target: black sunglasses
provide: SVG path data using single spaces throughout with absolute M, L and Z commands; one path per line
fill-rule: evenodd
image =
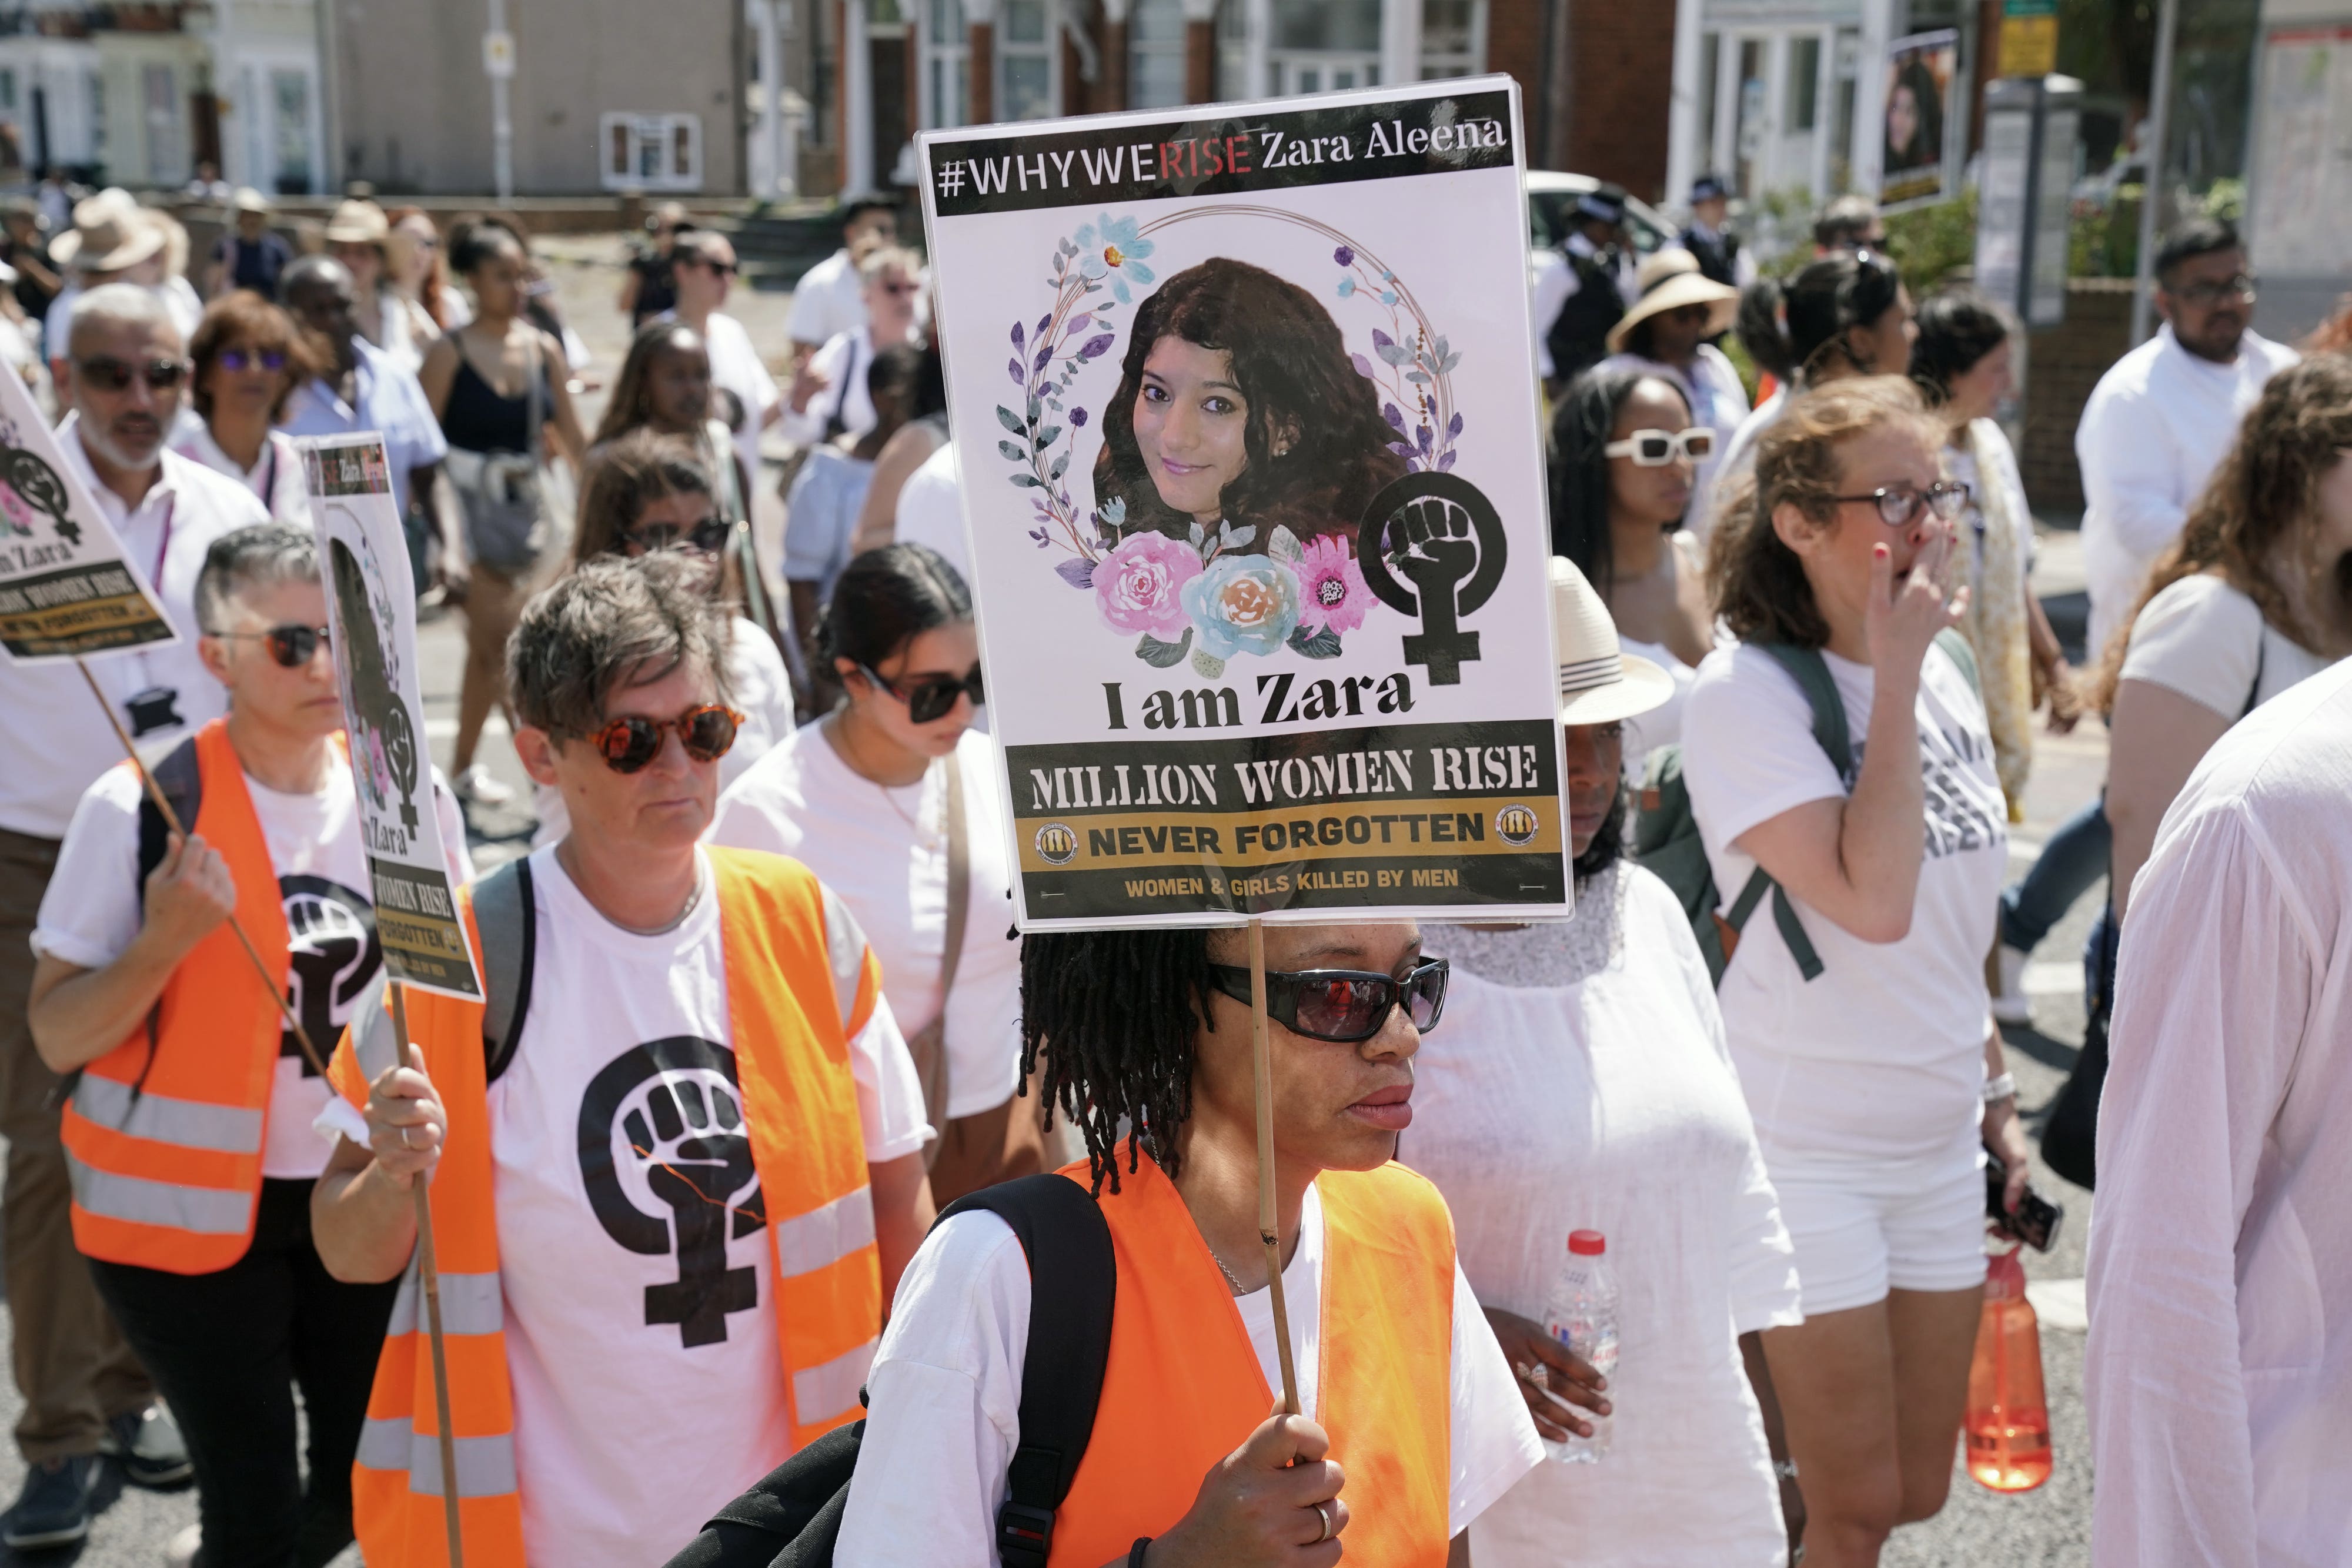
M 975 708 L 985 704 L 982 669 L 977 664 L 963 679 L 944 675 L 930 677 L 905 690 L 868 666 L 860 664 L 857 668 L 877 686 L 908 705 L 910 723 L 926 724 L 946 717 L 953 709 L 959 695 L 968 695 Z
M 283 668 L 299 669 L 308 664 L 319 650 L 330 643 L 329 627 L 288 624 L 274 627 L 260 632 L 217 632 L 212 634 L 228 640 L 259 640 L 264 642 L 272 659 Z
M 1899 529 L 1911 522 L 1924 505 L 1940 519 L 1949 521 L 1958 517 L 1965 508 L 1970 494 L 1969 487 L 1962 482 L 1938 480 L 1922 491 L 1907 484 L 1880 487 L 1865 495 L 1834 496 L 1830 498 L 1837 503 L 1873 503 L 1883 524 Z
M 704 555 L 718 555 L 726 546 L 731 530 L 730 524 L 714 517 L 684 529 L 669 524 L 656 524 L 635 528 L 622 535 L 614 546 L 616 552 L 632 558 L 678 546 Z
M 128 389 L 135 376 L 142 378 L 151 389 L 165 392 L 181 386 L 191 369 L 185 361 L 157 359 L 137 366 L 110 356 L 97 356 L 74 361 L 78 374 L 92 386 L 105 392 L 119 392 Z
M 282 350 L 250 350 L 240 349 L 231 349 L 220 351 L 216 361 L 225 369 L 233 372 L 241 372 L 257 366 L 271 373 L 282 371 L 288 363 L 288 354 Z
M 1448 959 L 1425 957 L 1401 981 L 1388 974 L 1331 969 L 1265 974 L 1267 1017 L 1295 1032 L 1315 1040 L 1341 1043 L 1358 1043 L 1379 1034 L 1393 1008 L 1402 1001 L 1417 1031 L 1426 1034 L 1440 1021 L 1450 969 Z M 1251 1000 L 1251 972 L 1245 966 L 1209 965 L 1213 983 L 1219 991 L 1246 1005 Z
M 740 270 L 739 264 L 729 262 L 720 262 L 702 257 L 692 257 L 692 264 L 705 267 L 717 276 L 730 277 L 737 276 Z
M 723 758 L 732 747 L 744 716 L 721 705 L 711 704 L 694 706 L 672 720 L 658 720 L 634 715 L 611 719 L 590 737 L 611 771 L 631 775 L 651 763 L 659 755 L 667 730 L 677 728 L 687 755 L 696 762 L 709 763 Z

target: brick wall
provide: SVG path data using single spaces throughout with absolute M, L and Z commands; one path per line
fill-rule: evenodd
M 1547 101 L 1548 84 L 1558 80 L 1561 73 L 1545 68 L 1547 0 L 1489 0 L 1486 68 L 1513 76 L 1520 87 L 1531 167 L 1567 168 L 1565 105 Z M 1555 27 L 1552 42 L 1556 51 L 1564 41 Z
M 2057 328 L 2033 332 L 2030 338 L 2024 439 L 2019 460 L 2029 501 L 2038 509 L 2079 511 L 2084 503 L 2073 439 L 2084 408 L 2099 379 L 2128 349 L 2133 284 L 2128 279 L 2074 279 L 2069 283 L 2065 320 Z
M 1675 7 L 1662 0 L 1639 5 L 1626 0 L 1562 0 L 1568 8 L 1569 54 L 1567 166 L 1574 171 L 1618 182 L 1634 195 L 1656 203 L 1665 196 L 1669 102 L 1673 75 Z

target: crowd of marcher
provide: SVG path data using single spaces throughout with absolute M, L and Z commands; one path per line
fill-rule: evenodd
M 2352 1233 L 2328 1223 L 2349 857 L 2339 825 L 2351 736 L 2352 363 L 2257 338 L 2245 249 L 2225 224 L 2187 225 L 2156 259 L 2159 334 L 2109 371 L 2081 421 L 2092 636 L 2077 673 L 2031 590 L 2034 515 L 2005 430 L 2016 323 L 1963 285 L 1912 298 L 1867 203 L 1832 203 L 1801 267 L 1759 277 L 1709 178 L 1680 243 L 1634 262 L 1616 188 L 1589 192 L 1531 287 L 1549 403 L 1550 587 L 1575 918 L 1567 924 L 1283 924 L 1265 932 L 1276 1232 L 1262 1232 L 1247 941 L 1238 928 L 1009 934 L 1012 871 L 927 275 L 883 203 L 846 207 L 842 248 L 802 280 L 774 365 L 727 305 L 740 269 L 727 235 L 664 207 L 631 258 L 618 304 L 634 333 L 593 434 L 574 408 L 584 359 L 517 223 L 343 203 L 306 255 L 245 192 L 194 276 L 178 225 L 116 191 L 83 198 L 55 238 L 10 209 L 19 372 L 53 378 L 60 446 L 184 638 L 92 666 L 186 832 L 173 831 L 71 671 L 13 668 L 1 708 L 0 818 L 0 1131 L 9 1140 L 4 1249 L 28 1479 L 0 1534 L 18 1551 L 81 1539 L 103 1455 L 142 1484 L 198 1487 L 174 1564 L 318 1568 L 354 1541 L 376 1568 L 446 1562 L 448 1484 L 471 1563 L 710 1565 L 774 1560 L 777 1493 L 862 1416 L 845 1497 L 795 1521 L 855 1564 L 1651 1563 L 1859 1566 L 1946 1502 L 1980 1312 L 1989 1236 L 2026 1193 L 2032 1146 L 1997 1021 L 2019 1019 L 2025 956 L 2100 879 L 2111 892 L 2085 960 L 2091 1036 L 2043 1139 L 2052 1164 L 2098 1186 L 2089 1358 L 2101 1564 L 2334 1561 Z M 416 590 L 463 614 L 467 646 L 450 772 L 432 791 L 486 999 L 412 992 L 391 1017 L 297 436 L 383 436 Z M 2108 788 L 2006 886 L 2035 739 L 2094 713 L 2112 734 Z M 1599 1231 L 1623 1291 L 1613 1374 L 1549 1332 L 1544 1294 L 1575 1234 Z M 515 800 L 485 758 L 508 735 L 531 789 L 532 847 L 476 880 L 465 812 Z M 1102 1282 L 1052 1272 L 1068 1242 L 1008 1179 L 1061 1169 L 1102 1223 Z M 1023 1433 L 1084 1397 L 1095 1413 L 1081 1458 Z M 751 520 L 764 486 L 785 497 L 782 556 L 763 559 Z M 1085 1343 L 1108 1347 L 1093 1388 L 1050 1383 Z M 1240 402 L 1265 396 L 1246 355 L 1211 347 Z M 1601 1463 L 1545 1458 L 1608 1424 Z M 236 946 L 286 975 L 283 1015 Z

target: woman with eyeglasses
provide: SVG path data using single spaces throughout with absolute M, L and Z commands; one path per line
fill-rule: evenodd
M 993 741 L 973 723 L 983 696 L 970 591 L 956 571 L 927 547 L 898 544 L 856 558 L 839 577 L 818 633 L 818 648 L 844 695 L 831 714 L 782 741 L 724 793 L 710 841 L 788 854 L 807 863 L 851 907 L 882 964 L 885 993 L 908 1031 L 939 1139 L 929 1151 L 934 1195 L 942 1204 L 976 1188 L 1046 1166 L 1036 1119 L 1019 1115 L 1019 950 L 1003 937 L 1011 882 Z
M 866 371 L 881 350 L 917 340 L 916 304 L 922 287 L 921 263 L 912 252 L 896 246 L 877 246 L 857 262 L 868 319 L 865 327 L 837 334 L 801 365 L 784 399 L 782 429 L 790 439 L 805 446 L 836 438 L 843 434 L 862 434 L 873 427 L 877 416 L 867 392 Z
M 1668 700 L 1628 719 L 1622 751 L 1627 776 L 1638 783 L 1651 750 L 1679 739 L 1680 714 L 1697 664 L 1714 645 L 1714 630 L 1706 595 L 1704 549 L 1685 525 L 1694 493 L 1695 472 L 1715 448 L 1716 433 L 1695 420 L 1680 383 L 1657 373 L 1602 364 L 1573 382 L 1554 415 L 1551 506 L 1554 554 L 1573 563 L 1600 595 L 1612 619 L 1622 649 L 1666 672 L 1673 684 Z
M 1727 1040 L 1795 1250 L 1806 1322 L 1766 1330 L 1762 1340 L 1804 1497 L 1808 1568 L 1867 1568 L 1895 1526 L 1937 1512 L 1949 1483 L 1984 1277 L 1987 1148 L 2006 1170 L 2005 1205 L 2023 1192 L 2028 1154 L 1984 979 L 1989 914 L 2006 871 L 2007 814 L 1968 644 L 1945 634 L 1966 616 L 1969 591 L 1951 589 L 1955 524 L 1969 497 L 1941 468 L 1945 434 L 1906 379 L 1863 376 L 1798 395 L 1759 443 L 1755 468 L 1710 542 L 1711 598 L 1738 643 L 1707 655 L 1683 715 L 1683 775 L 1718 894 L 1741 925 L 1718 993 Z
M 78 1165 L 73 1226 L 97 1287 L 177 1417 L 195 1469 L 200 1522 L 172 1542 L 167 1561 L 224 1568 L 323 1564 L 353 1539 L 352 1469 L 395 1288 L 330 1279 L 310 1236 L 309 1199 L 329 1151 L 311 1125 L 331 1097 L 239 950 L 231 914 L 274 969 L 315 1049 L 330 1052 L 383 966 L 343 710 L 325 632 L 328 605 L 310 527 L 271 521 L 225 534 L 207 551 L 194 593 L 203 663 L 228 691 L 228 712 L 161 759 L 153 770 L 190 836 L 171 833 L 130 766 L 117 766 L 89 789 L 75 814 L 32 938 L 38 956 L 28 1015 L 35 1045 L 52 1071 L 76 1075 L 64 1114 L 64 1141 Z M 470 879 L 462 821 L 436 770 L 432 792 L 453 886 Z M 308 1444 L 297 1442 L 298 1387 Z
M 208 305 L 189 346 L 193 415 L 184 415 L 173 434 L 173 451 L 248 486 L 276 519 L 308 526 L 310 514 L 303 465 L 290 437 L 274 429 L 303 379 L 318 372 L 290 316 L 256 293 L 237 289 Z
M 1455 1259 L 1454 1221 L 1433 1185 L 1392 1160 L 1414 1113 L 1415 1054 L 1442 1015 L 1447 973 L 1412 924 L 1269 925 L 1265 933 L 1277 1242 L 1302 1413 L 1286 1416 L 1267 1255 L 1259 1227 L 1248 943 L 1240 926 L 1028 936 L 1022 944 L 1021 1032 L 1045 1102 L 1082 1132 L 1087 1155 L 1060 1173 L 1097 1197 L 1118 1262 L 1108 1353 L 1091 1439 L 1054 1521 L 1053 1562 L 1164 1568 L 1237 1564 L 1467 1563 L 1469 1526 L 1542 1458 L 1538 1438 L 1504 1358 Z M 994 1214 L 968 1213 L 938 1225 L 908 1267 L 867 1382 L 871 1404 L 835 1555 L 877 1568 L 995 1562 L 998 1511 L 1022 1437 L 1019 1406 L 1033 1304 L 1061 1286 L 1032 1272 L 1013 1230 Z
M 1916 332 L 1910 297 L 1891 258 L 1865 246 L 1828 256 L 1811 263 L 1785 284 L 1768 276 L 1748 286 L 1741 297 L 1735 327 L 1753 362 L 1778 380 L 1780 386 L 1741 423 L 1720 456 L 1709 495 L 1700 497 L 1711 518 L 1700 530 L 1704 534 L 1753 467 L 1755 443 L 1780 417 L 1795 393 L 1849 377 L 1906 374 Z
M 608 556 L 633 559 L 665 550 L 684 553 L 695 562 L 712 599 L 728 609 L 721 648 L 730 703 L 740 713 L 733 746 L 719 762 L 719 787 L 727 787 L 793 731 L 795 707 L 791 679 L 775 641 L 744 615 L 740 558 L 728 549 L 734 528 L 715 505 L 709 464 L 684 438 L 651 428 L 639 428 L 593 449 L 585 474 L 572 569 Z M 543 784 L 533 789 L 539 824 L 532 840 L 534 849 L 559 841 L 571 826 L 560 791 Z
M 1604 1462 L 1543 1464 L 1515 1487 L 1479 1524 L 1478 1568 L 1532 1568 L 1577 1560 L 1684 1568 L 1778 1564 L 1802 1536 L 1802 1516 L 1759 1334 L 1801 1320 L 1794 1260 L 1687 914 L 1664 882 L 1628 861 L 1630 805 L 1621 755 L 1629 724 L 1674 695 L 1665 672 L 1619 646 L 1601 599 L 1571 563 L 1555 558 L 1550 572 L 1577 915 L 1571 924 L 1424 925 L 1423 941 L 1453 967 L 1445 1030 L 1423 1042 L 1409 1159 L 1443 1191 L 1454 1215 L 1463 1268 L 1521 1382 L 1538 1431 L 1558 1444 L 1612 1429 Z M 1540 1319 L 1572 1231 L 1600 1230 L 1623 1294 L 1618 1368 L 1607 1378 L 1546 1333 Z

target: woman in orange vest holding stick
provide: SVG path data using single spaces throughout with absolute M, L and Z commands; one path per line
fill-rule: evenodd
M 507 654 L 520 758 L 536 781 L 561 791 L 572 824 L 565 839 L 485 876 L 459 900 L 478 953 L 487 1005 L 408 989 L 403 1012 L 414 1055 L 404 1060 L 381 1010 L 355 1023 L 339 1048 L 332 1076 L 364 1120 L 352 1119 L 312 1201 L 322 1258 L 340 1279 L 403 1281 L 357 1451 L 356 1529 L 370 1568 L 422 1568 L 446 1561 L 438 1414 L 416 1283 L 413 1185 L 428 1175 L 466 1568 L 657 1563 L 742 1487 L 822 1434 L 856 1417 L 889 1291 L 932 1217 L 921 1152 L 929 1134 L 919 1081 L 857 923 L 805 867 L 777 855 L 701 846 L 740 715 L 729 706 L 722 611 L 709 600 L 705 565 L 674 549 L 585 562 L 526 606 Z
M 272 522 L 229 532 L 212 545 L 194 590 L 203 663 L 229 690 L 230 711 L 155 765 L 155 779 L 191 837 L 171 836 L 128 762 L 98 779 L 79 806 L 39 915 L 29 1021 L 44 1061 L 73 1082 L 61 1129 L 73 1176 L 72 1228 L 99 1288 L 185 1431 L 200 1493 L 200 1525 L 173 1542 L 167 1561 L 215 1568 L 319 1568 L 352 1540 L 350 1469 L 394 1293 L 390 1285 L 338 1283 L 322 1267 L 310 1230 L 309 1194 L 329 1155 L 312 1123 L 332 1096 L 237 946 L 231 913 L 282 981 L 310 1040 L 330 1045 L 381 967 L 353 774 L 341 743 L 343 715 L 325 635 L 326 604 L 310 530 Z M 469 875 L 455 800 L 436 788 L 453 881 Z M 298 1470 L 296 1385 L 308 1419 L 308 1483 Z
M 1045 1092 L 1082 1127 L 1089 1158 L 1062 1173 L 1097 1193 L 1118 1271 L 1108 1356 L 1092 1437 L 1051 1531 L 1049 1568 L 1327 1565 L 1341 1560 L 1379 1568 L 1441 1568 L 1468 1562 L 1466 1526 L 1543 1457 L 1523 1398 L 1455 1260 L 1452 1219 L 1433 1186 L 1391 1160 L 1412 1115 L 1412 1056 L 1443 1007 L 1444 964 L 1423 956 L 1412 924 L 1274 925 L 1265 931 L 1279 1244 L 1303 1415 L 1283 1416 L 1268 1266 L 1261 1243 L 1246 940 L 1240 929 L 1030 935 L 1024 950 L 1024 1073 L 1043 1054 Z M 993 1568 L 1008 1469 L 1020 1444 L 1017 1416 L 1032 1299 L 1056 1281 L 1031 1277 L 1014 1232 L 992 1213 L 960 1213 L 938 1228 L 908 1268 L 868 1384 L 870 1409 L 835 1557 L 868 1568 Z

